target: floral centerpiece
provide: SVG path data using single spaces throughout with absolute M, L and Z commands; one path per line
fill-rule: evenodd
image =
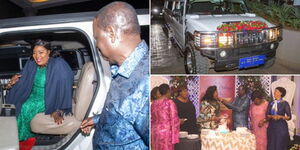
M 263 29 L 268 28 L 267 24 L 261 21 L 243 21 L 241 22 L 237 22 L 225 23 L 221 25 L 220 24 L 217 28 L 217 30 L 222 32 L 239 31 L 256 30 L 260 30 Z

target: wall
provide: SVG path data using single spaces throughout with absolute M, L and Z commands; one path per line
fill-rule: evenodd
M 168 77 L 164 76 L 153 76 L 152 74 L 151 79 L 151 89 L 152 89 L 156 86 L 158 86 L 164 83 L 169 84 L 169 80 Z

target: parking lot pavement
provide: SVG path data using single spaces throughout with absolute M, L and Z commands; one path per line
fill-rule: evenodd
M 179 50 L 168 38 L 164 29 L 164 24 L 162 19 L 158 20 L 152 20 L 151 27 L 151 74 L 185 74 L 184 63 L 184 58 L 180 55 Z M 276 59 L 275 63 L 272 67 L 268 68 L 259 67 L 247 69 L 226 71 L 218 72 L 214 71 L 214 69 L 210 69 L 209 72 L 211 74 L 299 74 L 300 72 L 299 66 L 297 69 L 284 65 L 284 60 Z

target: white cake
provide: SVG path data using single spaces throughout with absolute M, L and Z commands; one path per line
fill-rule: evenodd
M 249 130 L 245 127 L 237 127 L 236 130 L 236 132 L 241 133 L 247 133 L 248 131 Z
M 226 118 L 222 118 L 220 121 L 220 123 L 217 129 L 215 130 L 221 133 L 228 133 L 229 131 L 228 127 L 227 126 L 227 119 Z
M 229 131 L 228 127 L 226 126 L 228 125 L 219 125 L 217 129 L 215 130 L 221 133 L 228 133 Z

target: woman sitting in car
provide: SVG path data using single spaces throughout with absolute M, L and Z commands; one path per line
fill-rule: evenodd
M 43 112 L 47 115 L 48 113 L 53 118 L 55 123 L 60 124 L 62 123 L 64 114 L 71 113 L 72 107 L 72 91 L 73 77 L 74 75 L 70 67 L 63 59 L 59 57 L 58 53 L 51 50 L 51 47 L 49 42 L 39 39 L 35 41 L 33 48 L 33 52 L 32 59 L 28 60 L 25 66 L 20 75 L 14 75 L 11 79 L 6 88 L 11 88 L 7 96 L 7 103 L 14 104 L 16 108 L 17 121 L 19 137 L 19 141 L 23 141 L 35 136 L 30 129 L 30 122 L 37 113 Z

